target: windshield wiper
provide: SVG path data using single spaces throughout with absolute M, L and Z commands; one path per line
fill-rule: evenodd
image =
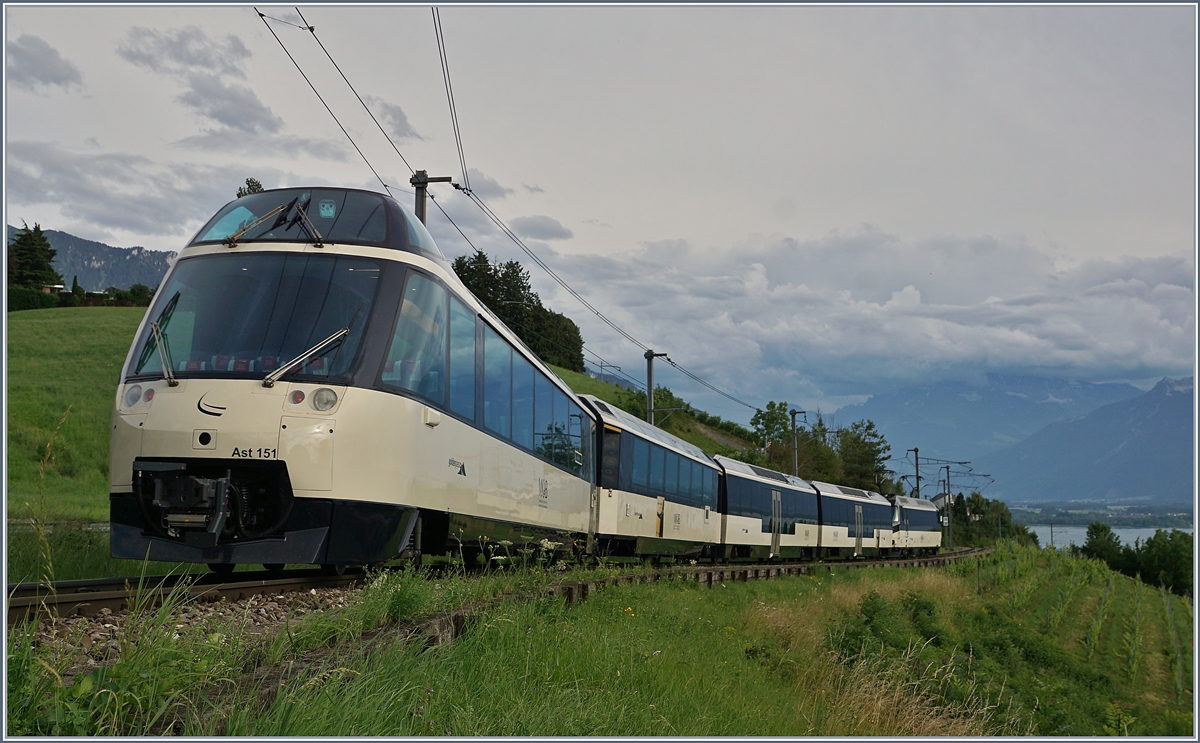
M 262 383 L 264 387 L 273 387 L 275 382 L 298 363 L 303 361 L 313 354 L 329 345 L 331 343 L 349 334 L 350 328 L 346 327 L 337 331 L 330 336 L 283 365 L 273 372 L 265 377 Z
M 160 360 L 168 386 L 172 387 L 179 386 L 179 381 L 173 376 L 172 364 L 160 326 L 158 321 L 151 322 L 151 331 L 154 337 Z
M 225 238 L 224 243 L 227 247 L 232 248 L 236 246 L 238 240 L 248 231 L 266 221 L 273 216 L 282 212 L 284 217 L 286 217 L 286 213 L 290 208 L 290 204 L 281 204 L 257 219 L 241 228 Z
M 286 228 L 285 231 L 289 230 L 299 222 L 302 222 L 302 226 L 309 234 L 313 239 L 314 247 L 323 248 L 323 239 L 309 218 L 306 211 L 302 205 L 297 203 L 296 206 L 297 215 L 291 219 Z M 312 200 L 305 202 L 310 204 Z

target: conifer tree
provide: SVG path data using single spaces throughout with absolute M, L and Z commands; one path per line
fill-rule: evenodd
M 62 276 L 53 269 L 52 263 L 56 253 L 36 222 L 32 231 L 23 221 L 23 227 L 14 236 L 8 247 L 8 285 L 13 286 L 22 286 L 40 290 L 42 286 L 60 284 L 63 280 Z

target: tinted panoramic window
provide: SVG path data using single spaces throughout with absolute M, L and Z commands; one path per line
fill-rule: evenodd
M 195 243 L 221 242 L 243 230 L 237 240 L 312 242 L 314 230 L 325 242 L 382 243 L 388 239 L 388 217 L 384 197 L 367 192 L 317 188 L 313 189 L 286 189 L 247 195 L 225 206 L 197 235 Z
M 191 244 L 221 243 L 231 238 L 236 241 L 315 242 L 362 244 L 428 253 L 445 260 L 427 230 L 409 210 L 388 197 L 373 192 L 333 188 L 275 189 L 248 195 L 227 204 L 197 233 Z
M 381 381 L 385 384 L 414 392 L 439 403 L 444 403 L 446 373 L 447 291 L 434 281 L 413 271 L 409 276 L 406 283 L 399 316 L 381 375 Z
M 379 283 L 380 265 L 370 259 L 293 253 L 248 253 L 204 256 L 180 260 L 158 293 L 148 315 L 162 330 L 165 354 L 160 354 L 147 322 L 126 375 L 162 374 L 162 356 L 168 356 L 176 376 L 265 376 L 343 328 L 349 328 L 349 336 L 314 351 L 290 373 L 323 377 L 345 373 L 354 360 Z
M 512 391 L 512 351 L 506 341 L 489 328 L 484 327 L 484 383 L 483 388 L 484 424 L 486 428 L 506 438 L 511 435 L 512 425 L 511 413 Z
M 450 304 L 450 360 L 449 383 L 449 406 L 452 411 L 470 420 L 474 419 L 475 386 L 475 374 L 476 318 L 474 312 L 453 297 Z

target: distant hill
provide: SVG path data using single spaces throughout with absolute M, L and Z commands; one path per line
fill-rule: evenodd
M 861 419 L 872 419 L 891 445 L 894 454 L 918 446 L 922 455 L 957 460 L 974 460 L 1018 443 L 1051 423 L 1078 417 L 1104 405 L 1142 395 L 1142 390 L 1127 384 L 1104 384 L 1023 376 L 988 374 L 982 384 L 950 382 L 913 386 L 874 396 L 862 404 L 845 406 L 836 411 L 837 422 L 845 424 Z
M 158 286 L 176 252 L 150 250 L 142 247 L 120 248 L 81 238 L 56 230 L 42 230 L 51 246 L 57 253 L 53 262 L 54 269 L 63 276 L 65 286 L 70 287 L 75 276 L 84 290 L 99 292 L 111 287 L 126 289 L 138 282 L 152 288 Z M 12 240 L 18 229 L 8 224 L 6 244 Z
M 1193 377 L 1180 380 L 1164 378 L 1149 392 L 1132 399 L 1106 405 L 1078 418 L 1053 424 L 1016 445 L 979 460 L 976 469 L 990 473 L 996 481 L 990 493 L 1010 501 L 1060 501 L 1073 500 L 1110 501 L 1190 502 L 1193 497 L 1193 457 L 1195 449 L 1193 426 Z

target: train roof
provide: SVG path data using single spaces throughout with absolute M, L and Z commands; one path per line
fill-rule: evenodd
M 712 458 L 696 446 L 633 416 L 617 407 L 604 402 L 590 394 L 581 394 L 577 396 L 589 404 L 604 423 L 637 435 L 709 465 L 714 465 Z
M 927 510 L 934 511 L 938 510 L 935 504 L 928 500 L 910 498 L 905 496 L 888 496 L 893 502 L 906 508 L 910 508 L 918 510 Z
M 778 483 L 797 489 L 815 493 L 816 489 L 812 485 L 800 478 L 718 455 L 713 457 L 727 472 Z
M 387 195 L 367 190 L 325 186 L 307 186 L 266 190 L 245 195 L 225 204 L 190 240 L 187 247 L 216 244 L 232 239 L 238 242 L 308 243 L 313 241 L 312 229 L 316 231 L 323 242 L 395 249 L 422 255 L 444 265 L 446 259 L 424 226 L 411 211 Z
M 854 498 L 884 504 L 890 505 L 888 499 L 878 494 L 847 486 L 842 486 L 816 481 L 812 483 L 821 494 Z

